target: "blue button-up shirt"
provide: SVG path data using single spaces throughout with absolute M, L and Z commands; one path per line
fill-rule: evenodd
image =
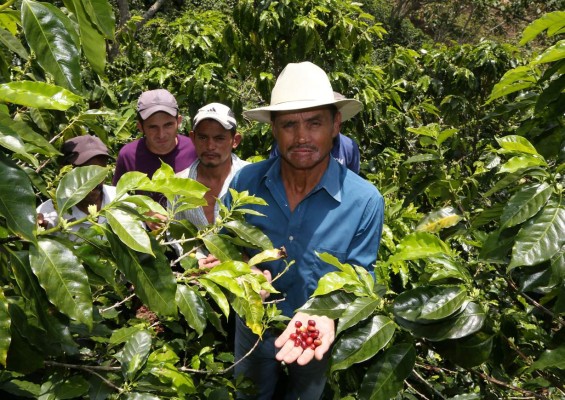
M 382 231 L 384 212 L 384 199 L 375 186 L 349 170 L 330 157 L 328 168 L 317 186 L 290 212 L 280 170 L 280 156 L 246 166 L 233 179 L 230 186 L 239 192 L 247 190 L 252 195 L 263 198 L 269 206 L 251 206 L 266 217 L 251 215 L 246 216 L 248 222 L 262 230 L 271 240 L 275 247 L 285 246 L 288 255 L 287 260 L 294 260 L 295 264 L 280 278 L 274 283 L 274 287 L 281 292 L 285 300 L 278 305 L 284 315 L 290 316 L 307 301 L 316 288 L 321 277 L 336 268 L 319 259 L 314 252 L 326 252 L 331 254 L 342 262 L 361 266 L 372 272 L 376 259 Z M 273 277 L 285 269 L 284 261 L 279 260 L 263 264 L 264 268 L 269 269 Z M 229 205 L 231 200 L 228 195 L 225 203 Z M 249 249 L 250 256 L 258 251 Z

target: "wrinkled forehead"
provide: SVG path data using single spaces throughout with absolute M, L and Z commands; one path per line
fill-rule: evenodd
M 319 118 L 324 118 L 328 117 L 333 119 L 337 112 L 337 108 L 333 105 L 326 105 L 322 106 L 298 110 L 278 111 L 271 111 L 271 122 L 290 121 L 307 120 Z

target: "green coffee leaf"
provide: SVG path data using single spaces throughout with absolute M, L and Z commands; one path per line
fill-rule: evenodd
M 229 317 L 230 311 L 230 306 L 226 296 L 218 285 L 213 282 L 204 277 L 199 279 L 199 282 L 216 303 L 227 319 Z
M 319 281 L 316 289 L 312 296 L 319 296 L 327 294 L 338 290 L 343 289 L 347 291 L 352 291 L 356 287 L 361 285 L 355 274 L 354 280 L 348 273 L 340 272 L 329 272 L 322 277 Z
M 347 293 L 342 291 L 337 291 L 325 295 L 314 297 L 307 301 L 305 305 L 298 310 L 313 315 L 323 315 L 333 319 L 338 319 L 356 298 L 354 294 Z
M 512 251 L 512 258 L 508 268 L 510 270 L 516 267 L 523 266 L 532 266 L 548 260 L 555 254 L 556 254 L 565 242 L 565 235 L 562 234 L 565 230 L 565 207 L 562 199 L 554 199 L 549 201 L 545 207 L 533 218 L 523 225 L 516 238 Z
M 121 241 L 133 250 L 153 255 L 152 246 L 147 232 L 143 227 L 140 221 L 135 218 L 132 214 L 118 209 L 107 209 L 104 213 L 109 224 L 115 234 L 119 237 Z
M 462 217 L 453 207 L 446 207 L 439 210 L 432 212 L 428 214 L 421 220 L 416 228 L 416 231 L 422 231 L 427 232 L 436 233 L 443 229 L 451 227 L 455 225 L 460 221 L 461 221 Z
M 21 10 L 22 25 L 27 43 L 34 52 L 40 65 L 53 76 L 56 84 L 78 93 L 82 92 L 81 77 L 79 40 L 72 22 L 58 7 L 48 3 L 26 0 L 22 0 Z M 37 106 L 27 105 L 33 107 Z
M 331 359 L 331 365 L 330 372 L 347 369 L 354 364 L 368 360 L 389 343 L 393 336 L 395 331 L 395 325 L 393 321 L 387 317 L 382 315 L 375 315 L 369 322 L 361 326 L 356 330 L 346 333 L 334 343 Z
M 15 53 L 22 59 L 26 59 L 30 56 L 27 51 L 18 38 L 17 38 L 8 31 L 0 27 L 0 41 L 6 48 Z
M 37 245 L 32 247 L 30 253 L 30 260 L 33 271 L 51 302 L 70 318 L 82 323 L 91 329 L 93 324 L 92 315 L 93 304 L 91 291 L 86 272 L 79 260 L 68 247 L 53 239 L 41 237 Z
M 108 168 L 93 165 L 74 168 L 61 179 L 56 191 L 56 202 L 58 209 L 59 215 L 63 215 L 68 210 L 82 200 L 95 188 L 104 181 L 110 170 L 109 166 Z
M 224 226 L 225 228 L 232 232 L 247 243 L 250 247 L 259 248 L 265 250 L 274 248 L 270 240 L 262 231 L 244 221 L 236 220 L 227 222 Z
M 202 240 L 207 250 L 222 262 L 233 260 L 241 260 L 242 256 L 241 251 L 236 248 L 230 241 L 226 239 L 224 235 L 210 234 L 203 237 Z
M 13 130 L 11 126 L 5 125 L 4 121 L 0 120 L 0 146 L 16 154 L 31 164 L 35 167 L 39 167 L 39 163 L 36 157 L 28 153 L 25 146 L 18 133 Z
M 343 313 L 339 319 L 336 332 L 336 336 L 342 332 L 354 326 L 358 323 L 365 320 L 377 310 L 381 303 L 381 299 L 375 299 L 367 297 L 360 297 L 355 299 Z
M 482 327 L 486 319 L 486 315 L 483 309 L 477 303 L 469 302 L 460 314 L 459 313 L 450 318 L 444 319 L 439 322 L 423 324 L 418 322 L 412 322 L 406 319 L 400 317 L 396 317 L 396 322 L 401 326 L 408 330 L 415 336 L 425 338 L 431 341 L 442 341 L 448 339 L 457 339 L 465 337 L 479 331 Z
M 116 359 L 120 362 L 123 375 L 128 381 L 132 381 L 137 373 L 144 365 L 149 355 L 151 348 L 152 341 L 151 334 L 148 332 L 143 330 L 135 333 L 126 343 L 122 351 L 116 354 Z
M 11 341 L 11 318 L 8 311 L 8 302 L 6 298 L 2 289 L 0 287 L 0 363 L 6 368 L 6 362 L 7 356 Z
M 414 367 L 416 359 L 416 352 L 414 348 L 411 344 L 399 344 L 391 347 L 378 357 L 376 361 L 367 371 L 364 377 L 359 390 L 359 398 L 367 400 L 377 400 L 394 398 L 402 389 L 404 385 L 404 380 L 410 376 Z
M 176 290 L 176 282 L 168 261 L 162 250 L 154 240 L 150 240 L 154 256 L 144 253 L 137 253 L 127 246 L 111 231 L 107 231 L 106 236 L 110 245 L 112 253 L 115 258 L 117 267 L 133 285 L 135 292 L 142 302 L 157 314 L 165 316 L 176 316 L 178 312 L 175 300 Z
M 10 231 L 17 235 L 22 237 L 28 241 L 35 242 L 36 218 L 36 213 L 35 209 L 36 205 L 35 195 L 30 181 L 25 172 L 21 169 L 12 161 L 7 158 L 0 151 L 0 165 L 2 172 L 0 175 L 0 193 L 10 193 L 10 195 L 4 195 L 0 196 L 0 213 L 6 220 L 6 225 Z
M 424 232 L 415 232 L 404 237 L 397 246 L 395 253 L 389 258 L 388 262 L 391 263 L 397 262 L 403 260 L 413 260 L 436 256 L 447 254 L 451 254 L 451 250 L 447 244 L 438 237 L 430 233 Z
M 547 30 L 547 35 L 550 37 L 562 31 L 563 25 L 563 21 L 565 18 L 565 11 L 556 11 L 554 12 L 548 13 L 535 20 L 526 27 L 522 33 L 522 37 L 519 43 L 522 46 L 526 44 L 542 33 L 542 32 Z
M 133 190 L 137 190 L 138 188 L 150 185 L 150 180 L 145 173 L 140 172 L 136 171 L 129 171 L 122 175 L 118 181 L 116 185 L 116 197 L 121 198 L 125 194 Z
M 506 205 L 500 218 L 501 226 L 505 228 L 514 226 L 522 223 L 537 214 L 546 203 L 550 197 L 553 189 L 548 183 L 541 183 L 535 185 L 522 187 L 511 197 Z
M 206 314 L 206 309 L 203 298 L 201 296 L 195 289 L 187 285 L 177 285 L 176 301 L 181 313 L 185 318 L 189 326 L 197 332 L 200 338 L 202 335 L 207 323 Z
M 78 25 L 80 33 L 81 42 L 81 46 L 88 61 L 95 72 L 100 75 L 104 75 L 105 71 L 106 57 L 106 42 L 104 37 L 92 22 L 96 20 L 96 14 L 90 0 L 66 0 L 65 4 L 73 13 L 78 21 Z
M 549 349 L 544 351 L 539 357 L 530 367 L 528 370 L 532 371 L 535 370 L 543 370 L 549 368 L 557 368 L 561 370 L 565 370 L 565 345 L 561 343 L 561 345 L 554 349 Z
M 471 368 L 479 365 L 487 361 L 491 354 L 493 343 L 493 336 L 483 332 L 479 332 L 461 339 L 436 342 L 435 347 L 440 354 L 460 366 L 466 368 Z
M 496 139 L 501 148 L 501 152 L 508 153 L 520 154 L 520 153 L 533 156 L 539 156 L 539 154 L 534 146 L 525 138 L 521 136 L 515 135 L 509 135 L 504 137 Z
M 538 157 L 528 156 L 517 156 L 511 158 L 505 163 L 500 167 L 500 173 L 514 173 L 528 168 L 540 166 L 547 166 L 546 162 Z
M 395 316 L 402 318 L 406 320 L 423 324 L 428 324 L 440 320 L 445 319 L 461 311 L 462 308 L 467 299 L 466 292 L 463 288 L 457 287 L 444 287 L 428 286 L 426 287 L 418 287 L 414 289 L 403 292 L 395 298 L 393 305 L 393 312 Z

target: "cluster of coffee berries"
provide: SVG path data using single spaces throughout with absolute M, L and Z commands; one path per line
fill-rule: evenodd
M 314 350 L 323 343 L 319 337 L 319 331 L 316 327 L 316 322 L 313 320 L 308 320 L 307 326 L 303 326 L 302 322 L 296 320 L 295 325 L 296 331 L 290 335 L 290 339 L 294 341 L 294 347 L 301 347 L 304 349 L 309 348 Z

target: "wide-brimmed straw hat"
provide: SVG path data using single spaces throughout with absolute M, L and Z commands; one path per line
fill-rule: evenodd
M 261 107 L 243 112 L 245 118 L 267 123 L 271 122 L 271 111 L 289 111 L 306 109 L 326 105 L 335 105 L 342 115 L 342 122 L 350 119 L 362 110 L 362 103 L 354 99 L 336 99 L 331 84 L 327 75 L 321 68 L 310 62 L 303 62 L 299 63 L 291 63 L 286 66 L 278 77 L 272 92 L 269 106 Z

